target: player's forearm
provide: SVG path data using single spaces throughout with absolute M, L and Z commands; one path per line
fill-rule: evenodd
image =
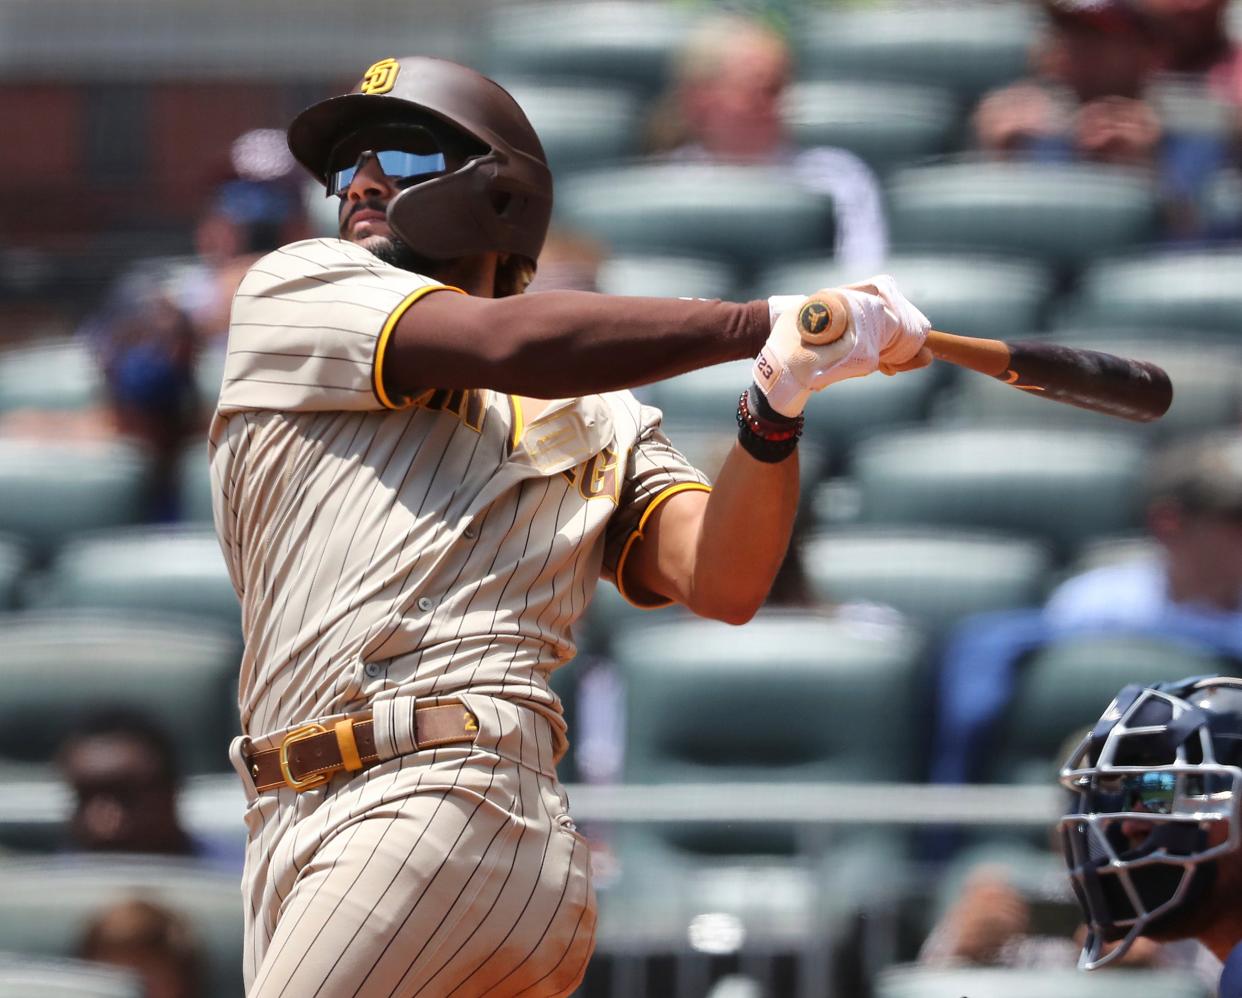
M 400 317 L 386 350 L 382 374 L 391 395 L 404 394 L 423 387 L 452 388 L 489 388 L 508 393 L 546 398 L 566 397 L 636 386 L 713 364 L 754 356 L 771 332 L 767 302 L 735 303 L 693 300 L 621 297 L 558 291 L 496 299 L 475 298 L 444 292 L 427 295 Z
M 754 615 L 766 599 L 789 546 L 799 495 L 799 467 L 797 453 L 775 464 L 757 461 L 736 442 L 717 478 L 705 508 L 695 550 L 691 588 L 686 605 L 697 614 L 742 624 Z

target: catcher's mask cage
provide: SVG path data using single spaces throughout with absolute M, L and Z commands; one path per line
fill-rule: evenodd
M 419 255 L 443 261 L 490 251 L 518 255 L 535 264 L 544 241 L 552 210 L 552 179 L 541 144 L 532 126 L 512 96 L 494 81 L 460 64 L 428 57 L 412 56 L 378 61 L 369 68 L 353 92 L 324 100 L 302 111 L 289 126 L 288 141 L 293 156 L 323 184 L 331 150 L 352 135 L 404 124 L 417 124 L 435 132 L 446 144 L 472 147 L 457 158 L 462 161 L 452 170 L 402 189 L 388 204 L 387 217 L 393 232 Z
M 1137 938 L 1203 897 L 1216 877 L 1216 859 L 1237 849 L 1242 835 L 1242 768 L 1232 764 L 1242 759 L 1242 678 L 1197 677 L 1148 687 L 1125 686 L 1060 771 L 1060 783 L 1075 794 L 1074 804 L 1058 825 L 1073 888 L 1089 930 L 1078 965 L 1090 971 L 1122 957 Z M 1105 943 L 1119 944 L 1104 954 Z

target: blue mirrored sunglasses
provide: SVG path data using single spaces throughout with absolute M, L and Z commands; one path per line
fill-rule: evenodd
M 327 173 L 326 196 L 340 195 L 348 189 L 358 171 L 369 157 L 374 157 L 383 173 L 399 188 L 407 187 L 420 180 L 444 173 L 446 169 L 446 161 L 443 152 L 418 153 L 395 149 L 381 149 L 363 151 L 352 166 Z

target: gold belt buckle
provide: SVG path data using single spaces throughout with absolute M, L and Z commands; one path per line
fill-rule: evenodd
M 322 724 L 310 723 L 295 730 L 286 735 L 279 746 L 279 765 L 281 774 L 287 785 L 298 793 L 321 785 L 329 781 L 329 773 L 317 773 L 300 780 L 296 779 L 290 772 L 288 754 L 290 746 L 318 734 L 326 733 L 327 729 Z

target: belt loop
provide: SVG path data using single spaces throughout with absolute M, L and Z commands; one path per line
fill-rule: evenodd
M 348 771 L 356 771 L 363 768 L 354 733 L 352 719 L 344 718 L 334 723 L 334 729 L 344 768 Z

